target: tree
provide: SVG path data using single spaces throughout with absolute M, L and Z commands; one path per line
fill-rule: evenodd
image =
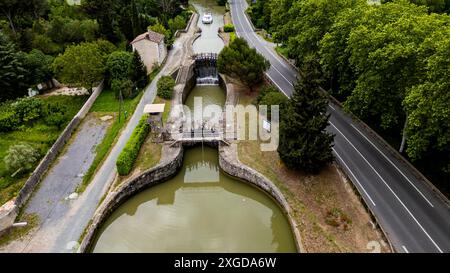
M 133 62 L 133 56 L 131 53 L 124 51 L 115 51 L 109 55 L 106 64 L 107 73 L 110 80 L 119 79 L 117 80 L 127 79 L 133 70 L 132 66 Z
M 132 66 L 131 72 L 130 79 L 135 83 L 138 88 L 144 88 L 148 83 L 148 74 L 147 69 L 145 65 L 142 60 L 142 59 L 137 51 L 135 51 L 134 50 L 132 63 L 131 68 Z
M 171 33 L 175 33 L 176 31 L 180 29 L 184 29 L 186 26 L 186 20 L 181 15 L 177 15 L 174 19 L 169 19 L 168 24 L 169 28 L 171 32 Z
M 283 109 L 285 109 L 285 106 L 288 101 L 288 99 L 285 95 L 280 92 L 270 92 L 263 96 L 263 97 L 259 103 L 259 105 L 267 105 L 267 118 L 271 120 L 271 106 L 274 105 L 278 105 L 279 107 L 280 115 L 283 115 L 284 113 Z
M 4 158 L 4 161 L 7 168 L 11 173 L 16 173 L 26 171 L 32 169 L 34 165 L 39 159 L 39 154 L 34 148 L 27 144 L 18 144 L 11 146 L 8 150 L 7 154 Z
M 94 84 L 102 80 L 105 69 L 105 57 L 102 53 L 98 44 L 96 43 L 80 43 L 82 44 L 69 46 L 62 55 L 59 55 L 55 60 L 53 64 L 53 69 L 58 78 L 64 83 L 78 85 L 82 86 L 91 91 L 94 85 Z
M 440 30 L 425 41 L 419 51 L 428 54 L 431 52 L 430 56 L 423 60 L 423 66 L 427 69 L 426 78 L 424 82 L 412 87 L 405 98 L 403 102 L 407 115 L 408 122 L 406 128 L 407 150 L 408 156 L 414 160 L 422 159 L 425 154 L 430 154 L 431 151 L 438 152 L 448 153 L 448 148 L 450 144 L 450 73 L 450 60 L 447 55 L 450 51 L 450 28 Z
M 25 95 L 27 92 L 27 85 L 25 84 L 25 80 L 27 72 L 24 67 L 23 55 L 16 51 L 13 44 L 10 42 L 4 34 L 0 32 L 0 101 L 4 101 Z
M 280 120 L 280 140 L 278 152 L 282 160 L 288 168 L 300 170 L 310 173 L 317 173 L 324 166 L 333 160 L 332 149 L 333 136 L 325 131 L 328 124 L 329 115 L 326 114 L 327 102 L 327 98 L 320 91 L 316 83 L 304 78 L 296 84 L 293 96 L 287 105 L 286 109 Z
M 236 38 L 226 47 L 219 54 L 217 62 L 218 71 L 225 74 L 238 79 L 244 84 L 252 90 L 252 86 L 262 81 L 264 73 L 270 66 L 270 63 L 260 54 L 254 48 L 250 48 L 245 40 L 241 38 Z
M 157 95 L 162 98 L 168 100 L 172 98 L 175 83 L 174 79 L 170 76 L 163 76 L 158 80 L 157 85 Z
M 111 88 L 114 93 L 116 98 L 120 99 L 122 95 L 122 99 L 131 97 L 133 93 L 134 86 L 133 82 L 128 79 L 113 79 L 111 83 Z
M 39 83 L 46 82 L 51 80 L 53 76 L 53 72 L 51 68 L 54 59 L 52 56 L 46 55 L 41 51 L 37 49 L 33 49 L 32 51 L 24 56 L 24 66 L 27 71 L 26 82 L 30 85 L 34 85 Z
M 61 129 L 68 119 L 67 114 L 66 116 L 67 111 L 67 107 L 58 103 L 55 104 L 51 103 L 47 103 L 45 107 L 45 123 L 51 126 L 55 126 L 59 129 Z
M 26 98 L 21 98 L 14 101 L 11 105 L 17 118 L 19 119 L 21 123 L 25 123 L 30 122 L 36 120 L 41 117 L 43 108 L 43 102 L 41 99 L 34 97 L 24 97 Z

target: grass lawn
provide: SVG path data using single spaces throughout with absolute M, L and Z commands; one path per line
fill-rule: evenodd
M 85 174 L 82 182 L 77 189 L 79 193 L 83 192 L 91 180 L 95 172 L 114 144 L 120 132 L 129 119 L 132 115 L 144 92 L 141 92 L 135 97 L 131 99 L 124 99 L 120 123 L 118 118 L 119 104 L 119 100 L 116 99 L 113 91 L 109 89 L 105 89 L 96 100 L 90 111 L 100 116 L 107 115 L 111 115 L 114 117 L 114 121 L 108 129 L 101 143 L 96 148 L 96 155 L 93 162 L 88 170 Z M 126 120 L 125 117 L 125 112 L 126 114 Z
M 14 131 L 0 133 L 0 205 L 16 196 L 30 175 L 32 171 L 26 172 L 19 174 L 14 177 L 11 177 L 11 173 L 7 170 L 3 159 L 6 155 L 10 146 L 21 143 L 28 144 L 38 150 L 40 155 L 40 159 L 44 156 L 59 136 L 66 126 L 79 110 L 87 99 L 86 96 L 75 97 L 71 96 L 45 96 L 47 97 L 40 97 L 46 102 L 54 104 L 54 103 L 58 103 L 66 107 L 67 122 L 59 130 L 57 127 L 46 125 L 43 119 L 39 119 L 30 124 L 21 126 L 20 128 Z M 36 162 L 36 167 L 39 162 Z
M 165 124 L 169 116 L 171 107 L 171 100 L 167 100 L 163 99 L 158 96 L 156 96 L 154 102 L 152 103 L 156 104 L 160 104 L 165 103 L 165 110 L 163 114 L 162 115 L 163 123 Z

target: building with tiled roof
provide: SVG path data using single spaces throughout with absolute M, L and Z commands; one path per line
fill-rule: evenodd
M 155 65 L 161 65 L 165 58 L 167 54 L 167 49 L 164 40 L 165 36 L 159 33 L 149 30 L 149 31 L 138 36 L 131 42 L 132 48 L 138 52 L 147 68 L 148 74 L 152 71 Z

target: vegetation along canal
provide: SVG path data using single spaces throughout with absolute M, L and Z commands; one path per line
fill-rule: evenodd
M 203 146 L 185 149 L 183 165 L 178 174 L 168 181 L 145 190 L 132 197 L 111 214 L 99 231 L 92 252 L 295 252 L 296 248 L 294 238 L 288 220 L 276 202 L 263 191 L 228 176 L 219 167 L 217 149 Z M 225 101 L 225 93 L 218 85 L 217 73 L 197 78 L 197 84 L 187 98 L 185 103 L 192 111 L 194 106 L 194 97 L 202 97 L 203 107 L 213 104 L 223 106 Z M 214 26 L 207 25 L 207 29 L 213 29 L 215 36 L 203 29 L 202 36 L 208 33 L 208 37 L 197 39 L 194 45 L 194 49 L 210 52 L 212 43 L 217 52 L 224 46 L 217 34 L 217 28 L 223 24 L 222 17 L 223 11 L 214 6 L 215 1 L 210 0 L 205 7 L 204 2 L 193 2 L 201 16 L 205 8 L 213 13 Z

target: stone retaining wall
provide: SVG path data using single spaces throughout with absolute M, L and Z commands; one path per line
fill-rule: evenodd
M 156 166 L 136 176 L 131 178 L 124 182 L 116 189 L 110 191 L 95 213 L 82 241 L 78 252 L 88 252 L 95 241 L 95 236 L 98 230 L 111 213 L 131 196 L 141 191 L 145 188 L 158 184 L 167 180 L 175 175 L 181 167 L 183 162 L 183 147 L 180 145 L 176 147 L 171 147 L 168 145 L 164 145 L 162 151 L 163 157 L 160 163 Z
M 10 227 L 14 222 L 20 208 L 26 203 L 36 187 L 66 144 L 75 130 L 87 114 L 95 101 L 103 89 L 103 82 L 98 86 L 97 86 L 87 101 L 66 127 L 41 161 L 27 180 L 17 196 L 14 200 L 12 207 L 9 203 L 8 208 L 0 208 L 0 232 Z

